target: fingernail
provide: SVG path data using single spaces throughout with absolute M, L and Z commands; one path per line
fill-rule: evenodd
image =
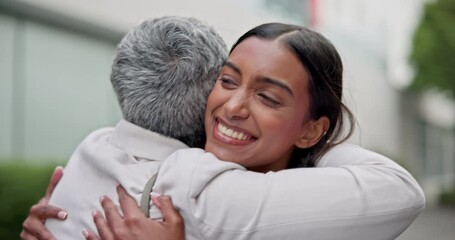
M 157 198 L 161 196 L 162 195 L 156 192 L 151 192 L 150 195 L 151 198 Z
M 158 201 L 158 198 L 161 197 L 161 194 L 160 194 L 156 192 L 151 192 L 150 194 L 150 198 L 151 202 Z
M 101 196 L 99 200 L 100 200 L 101 203 L 105 198 L 104 194 L 103 196 Z
M 97 216 L 98 212 L 97 210 L 92 210 L 91 214 L 92 212 L 92 217 L 93 217 Z
M 57 170 L 63 171 L 63 167 L 61 166 L 57 166 L 56 168 L 55 166 L 54 173 L 58 171 Z
M 89 233 L 85 228 L 84 230 L 83 228 L 82 233 L 85 238 L 88 238 L 89 237 Z
M 59 219 L 64 220 L 65 220 L 68 214 L 66 213 L 68 212 L 63 211 L 59 211 L 57 215 Z
M 159 207 L 160 204 L 159 199 L 161 196 L 162 195 L 156 192 L 151 192 L 150 195 L 150 203 L 153 204 L 157 205 Z

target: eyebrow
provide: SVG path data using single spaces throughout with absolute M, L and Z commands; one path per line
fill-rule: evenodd
M 258 82 L 260 82 L 274 85 L 281 88 L 287 92 L 292 96 L 293 96 L 293 93 L 290 87 L 284 83 L 278 80 L 267 77 L 259 77 L 258 80 Z M 230 68 L 237 73 L 241 75 L 242 73 L 239 67 L 237 67 L 234 63 L 227 61 L 224 64 L 224 66 L 226 66 Z
M 282 82 L 281 81 L 266 77 L 261 77 L 257 80 L 260 82 L 261 82 L 274 85 L 281 88 L 287 92 L 292 96 L 293 96 L 293 93 L 289 86 Z
M 237 73 L 241 75 L 242 73 L 240 69 L 240 68 L 237 67 L 234 63 L 227 61 L 224 63 L 224 66 L 228 66 L 229 67 Z

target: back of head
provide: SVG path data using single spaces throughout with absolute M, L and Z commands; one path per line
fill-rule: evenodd
M 206 100 L 217 78 L 222 65 L 227 56 L 225 43 L 213 28 L 194 18 L 169 16 L 147 20 L 142 23 L 129 32 L 122 40 L 117 47 L 117 53 L 112 67 L 111 82 L 118 99 L 124 119 L 143 128 L 180 140 L 190 146 L 201 146 L 205 138 L 203 122 Z
M 310 106 L 309 113 L 312 119 L 316 120 L 323 116 L 327 117 L 330 121 L 330 125 L 326 133 L 323 135 L 318 143 L 308 149 L 297 149 L 291 161 L 291 166 L 303 165 L 304 166 L 313 166 L 318 158 L 331 147 L 344 141 L 350 137 L 354 130 L 354 117 L 350 111 L 342 102 L 342 82 L 343 68 L 341 59 L 336 49 L 331 42 L 322 35 L 316 32 L 301 26 L 281 23 L 270 23 L 260 25 L 252 29 L 239 38 L 232 48 L 231 51 L 241 42 L 250 37 L 256 37 L 269 40 L 277 40 L 285 46 L 298 57 L 308 72 L 309 78 L 309 83 L 308 90 L 310 97 Z

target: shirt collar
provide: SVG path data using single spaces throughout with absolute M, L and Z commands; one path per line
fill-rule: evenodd
M 184 143 L 178 140 L 164 136 L 154 132 L 144 129 L 123 119 L 116 126 L 110 141 L 114 145 L 137 157 L 153 160 L 163 160 L 175 151 L 184 148 L 189 148 Z

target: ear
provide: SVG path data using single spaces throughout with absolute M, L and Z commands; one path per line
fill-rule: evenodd
M 324 136 L 328 129 L 330 125 L 330 121 L 327 117 L 323 116 L 316 120 L 311 120 L 304 125 L 302 129 L 302 133 L 300 138 L 295 144 L 296 147 L 304 149 L 305 148 L 309 148 L 313 146 L 318 143 L 320 139 Z

